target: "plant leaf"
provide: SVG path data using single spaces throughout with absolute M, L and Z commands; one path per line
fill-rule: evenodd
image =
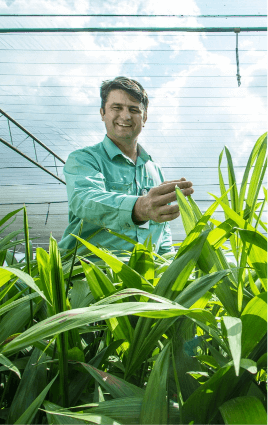
M 266 412 L 261 402 L 258 398 L 250 396 L 242 396 L 244 397 L 239 397 L 229 400 L 220 406 L 219 408 L 225 424 L 235 425 L 238 424 L 248 425 L 257 424 L 266 424 L 267 418 Z

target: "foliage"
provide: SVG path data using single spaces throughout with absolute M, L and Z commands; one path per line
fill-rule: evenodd
M 77 236 L 77 244 L 73 251 L 61 255 L 54 238 L 50 238 L 49 253 L 38 247 L 34 260 L 29 235 L 26 209 L 24 206 L 24 229 L 11 233 L 0 240 L 0 370 L 1 377 L 0 396 L 0 423 L 29 423 L 177 424 L 261 424 L 266 417 L 266 301 L 267 281 L 266 238 L 261 232 L 267 228 L 261 217 L 267 200 L 265 188 L 263 201 L 258 200 L 265 172 L 266 134 L 257 140 L 251 154 L 240 186 L 236 181 L 231 155 L 226 147 L 219 156 L 220 199 L 214 195 L 214 202 L 203 215 L 192 198 L 186 200 L 178 188 L 177 197 L 187 237 L 179 247 L 175 259 L 168 255 L 159 256 L 154 251 L 150 239 L 143 244 L 133 242 L 134 248 L 127 263 L 106 250 L 97 247 Z M 18 263 L 14 255 L 16 245 L 25 242 L 25 259 Z M 9 214 L 0 221 L 1 233 L 20 209 Z M 228 184 L 223 181 L 222 164 L 224 152 L 227 158 Z M 225 220 L 221 222 L 212 217 L 218 207 L 223 208 Z M 86 257 L 76 253 L 83 245 L 87 251 Z M 99 261 L 91 261 L 92 254 L 99 257 Z M 23 231 L 24 238 L 14 241 Z

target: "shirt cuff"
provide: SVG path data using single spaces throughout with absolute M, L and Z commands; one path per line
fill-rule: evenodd
M 119 221 L 121 225 L 122 230 L 128 229 L 132 227 L 132 228 L 136 228 L 137 225 L 134 224 L 132 220 L 132 212 L 135 204 L 139 196 L 129 195 L 125 197 L 125 198 L 122 202 L 119 208 Z

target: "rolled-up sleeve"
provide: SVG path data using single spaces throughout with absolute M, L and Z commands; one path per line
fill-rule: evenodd
M 85 157 L 81 152 L 77 151 L 70 155 L 64 167 L 64 172 L 66 180 L 69 206 L 69 210 L 76 216 L 97 226 L 108 228 L 112 230 L 121 232 L 130 227 L 136 227 L 132 220 L 132 211 L 138 196 L 121 193 L 114 191 L 108 191 L 105 177 L 102 173 L 96 160 L 93 156 L 89 154 Z

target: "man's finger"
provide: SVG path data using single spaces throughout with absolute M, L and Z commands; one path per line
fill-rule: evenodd
M 184 181 L 176 181 L 174 182 L 163 184 L 155 188 L 151 189 L 152 190 L 157 194 L 160 195 L 162 195 L 175 191 L 175 187 L 177 186 L 182 189 L 186 189 L 192 187 L 192 182 Z
M 161 214 L 160 218 L 161 221 L 158 222 L 162 222 L 171 221 L 179 217 L 180 216 L 180 212 L 177 212 L 177 213 L 162 215 Z

